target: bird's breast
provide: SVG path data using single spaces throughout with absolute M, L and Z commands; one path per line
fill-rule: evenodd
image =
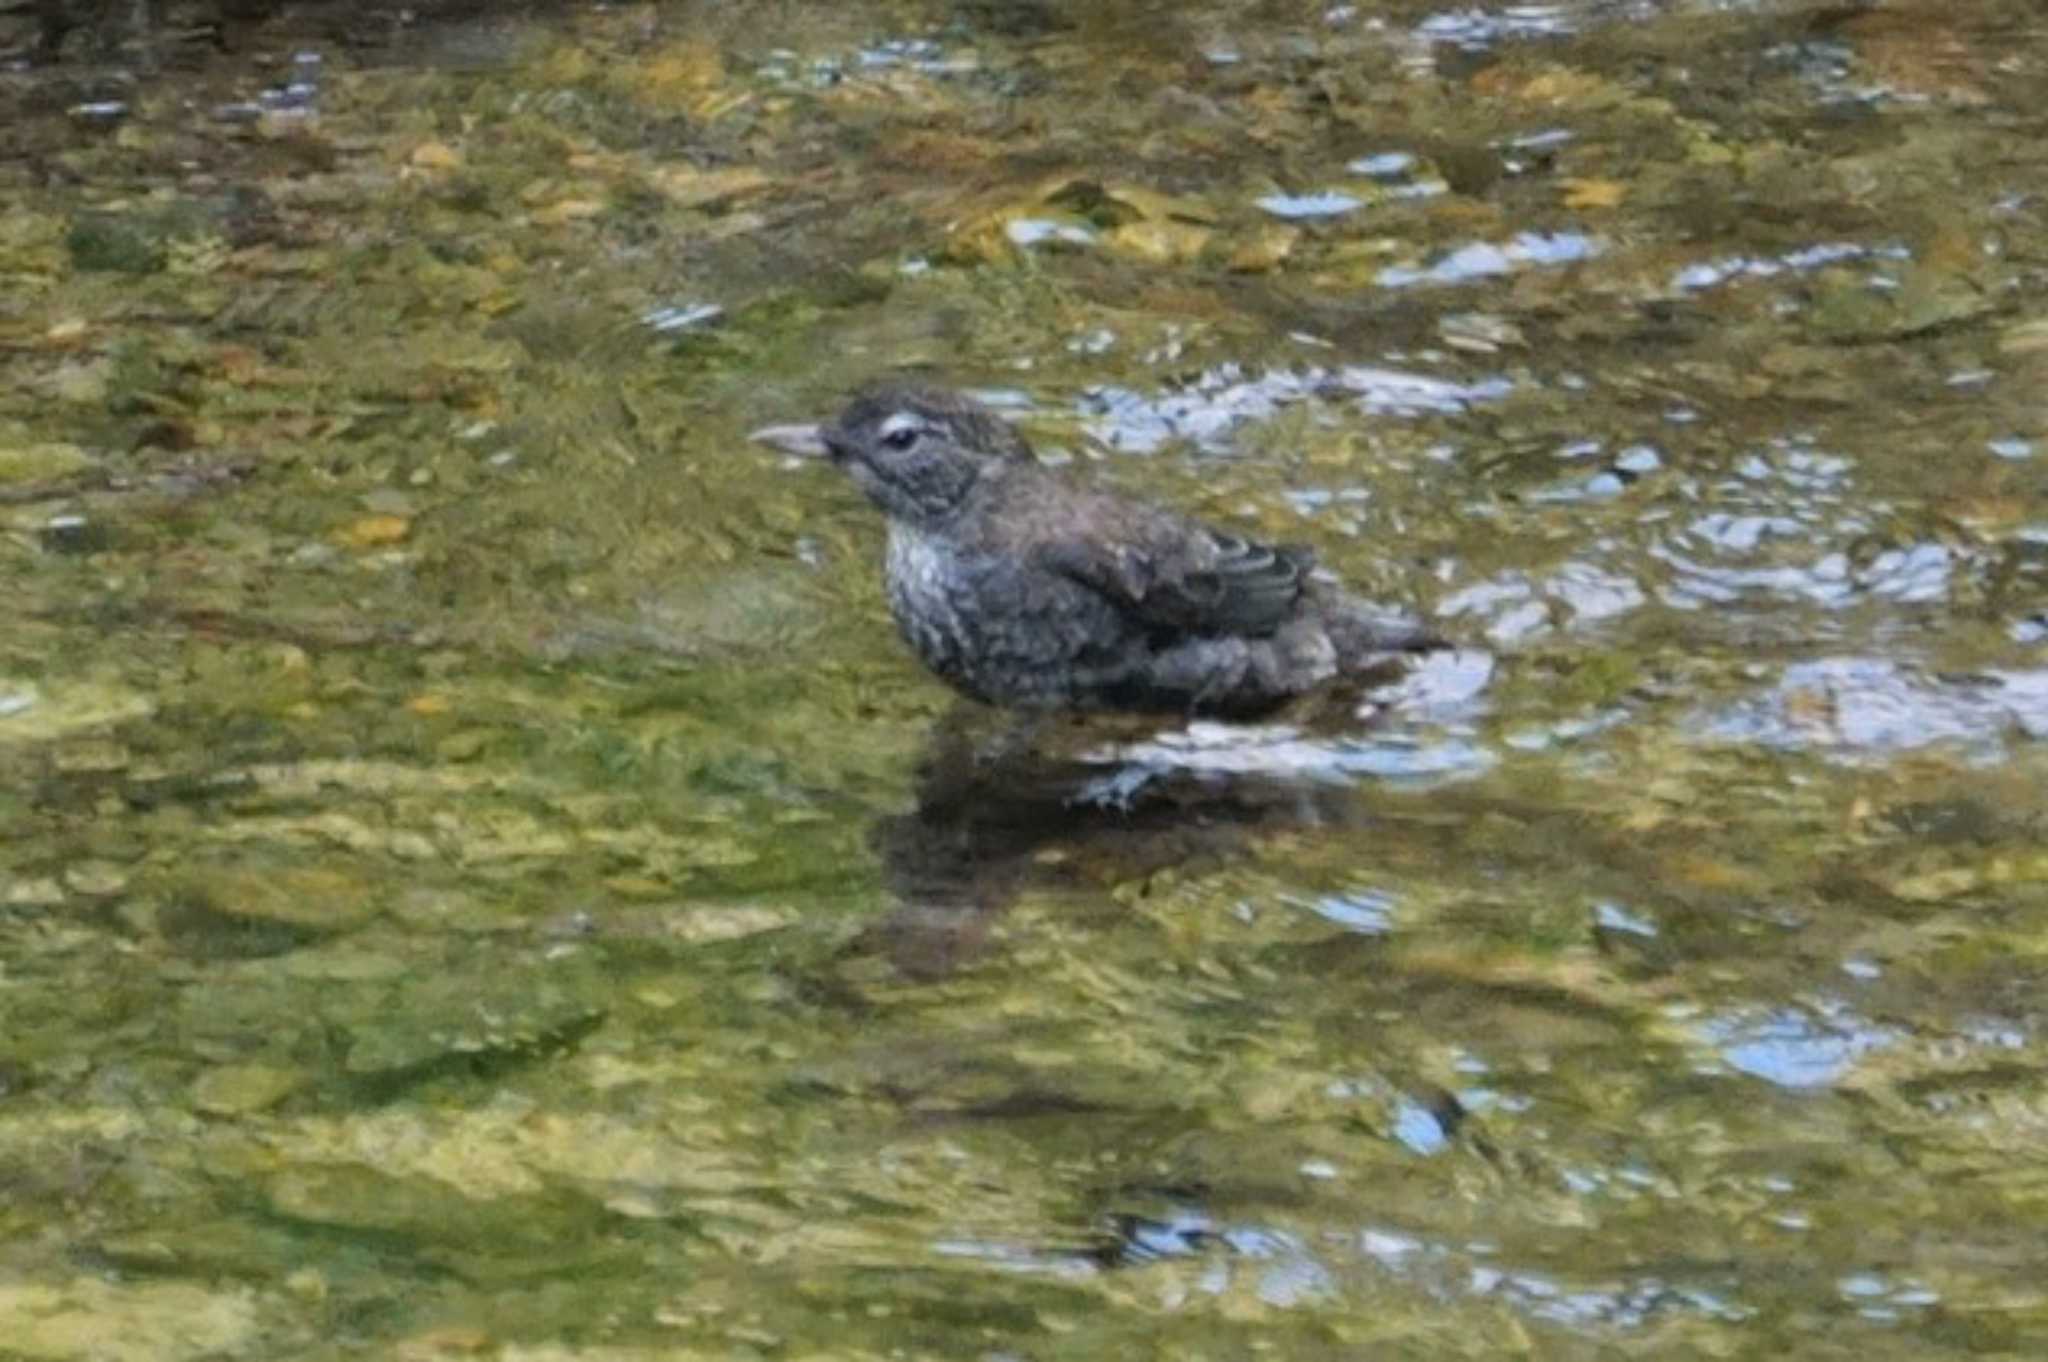
M 920 603 L 937 602 L 952 593 L 962 577 L 961 554 L 953 546 L 918 529 L 891 524 L 888 540 L 886 569 L 892 601 L 899 597 Z
M 1134 646 L 1113 607 L 1095 593 L 1035 567 L 1017 555 L 964 545 L 946 537 L 891 523 L 886 561 L 888 599 L 901 635 L 928 668 L 970 696 L 995 704 L 1047 706 L 1067 703 L 1074 688 L 1086 684 L 1092 672 L 1122 667 L 1127 646 Z
M 906 641 L 927 665 L 949 680 L 961 683 L 978 647 L 979 583 L 985 572 L 971 557 L 943 539 L 908 526 L 892 523 L 888 538 L 886 578 L 890 608 Z

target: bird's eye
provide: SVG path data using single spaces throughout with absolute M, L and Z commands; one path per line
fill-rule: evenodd
M 882 436 L 882 442 L 890 448 L 899 451 L 908 451 L 921 439 L 922 432 L 915 426 L 904 426 L 886 431 Z

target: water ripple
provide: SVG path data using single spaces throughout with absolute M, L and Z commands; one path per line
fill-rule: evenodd
M 1959 577 L 1982 566 L 1977 551 L 1934 539 L 1904 538 L 1881 547 L 1871 541 L 1891 507 L 1854 492 L 1850 460 L 1814 449 L 1808 441 L 1794 439 L 1775 442 L 1770 452 L 1746 456 L 1729 477 L 1709 485 L 1687 483 L 1681 493 L 1708 506 L 1659 534 L 1646 551 L 1671 571 L 1659 594 L 1664 603 L 1684 610 L 1760 600 L 1836 608 L 1871 599 L 1906 605 L 1948 601 Z
M 1181 731 L 1159 735 L 1146 741 L 1089 753 L 1083 760 L 1115 764 L 1116 769 L 1092 782 L 1077 798 L 1077 802 L 1119 806 L 1152 781 L 1176 771 L 1204 775 L 1251 775 L 1341 783 L 1363 776 L 1404 783 L 1429 783 L 1477 776 L 1495 764 L 1495 755 L 1471 738 L 1458 734 L 1382 731 L 1346 738 L 1322 738 L 1285 725 L 1252 726 L 1197 722 Z
M 1671 287 L 1678 292 L 1697 292 L 1746 278 L 1769 278 L 1788 273 L 1804 273 L 1832 264 L 1868 259 L 1898 261 L 1911 259 L 1911 253 L 1904 246 L 1893 244 L 1874 246 L 1850 242 L 1827 242 L 1793 250 L 1774 257 L 1725 256 L 1683 267 L 1671 278 Z
M 1503 41 L 1566 37 L 1578 30 L 1579 20 L 1575 7 L 1562 4 L 1522 4 L 1491 10 L 1475 7 L 1441 12 L 1428 16 L 1413 28 L 1416 39 L 1433 43 L 1444 43 L 1469 51 L 1483 50 Z
M 2048 671 L 1994 670 L 1963 677 L 1937 677 L 1887 659 L 1842 656 L 1792 664 L 1763 692 L 1713 710 L 1696 713 L 1685 727 L 1707 740 L 1750 743 L 1782 750 L 1816 751 L 1843 757 L 1877 756 L 1936 745 L 1958 745 L 1983 756 L 1998 756 L 2014 733 L 2032 739 L 2048 738 Z
M 1549 632 L 1560 626 L 1572 631 L 1615 619 L 1646 604 L 1649 596 L 1635 580 L 1615 570 L 1584 560 L 1571 560 L 1542 577 L 1511 570 L 1455 591 L 1439 601 L 1435 612 L 1442 618 L 1472 617 L 1484 621 L 1485 637 L 1493 644 L 1505 648 Z
M 1089 434 L 1112 449 L 1148 454 L 1175 440 L 1185 440 L 1208 452 L 1227 452 L 1232 435 L 1243 425 L 1271 419 L 1286 407 L 1311 399 L 1351 399 L 1365 414 L 1409 416 L 1461 413 L 1475 404 L 1497 400 L 1512 392 L 1513 382 L 1502 375 L 1465 382 L 1379 366 L 1354 365 L 1328 369 L 1317 367 L 1252 373 L 1233 363 L 1214 367 L 1179 388 L 1152 397 L 1131 388 L 1107 385 L 1089 388 L 1077 403 Z
M 1380 271 L 1376 281 L 1385 287 L 1396 288 L 1420 285 L 1451 286 L 1509 274 L 1528 266 L 1556 266 L 1588 260 L 1604 253 L 1607 244 L 1599 237 L 1577 232 L 1521 233 L 1502 245 L 1476 241 L 1456 248 L 1425 267 L 1391 266 Z
M 1815 1009 L 1782 1008 L 1762 1013 L 1735 1013 L 1709 1018 L 1697 1024 L 1697 1033 L 1718 1051 L 1724 1064 L 1736 1071 L 1782 1087 L 1802 1089 L 1831 1086 L 1842 1078 L 1859 1057 L 1897 1042 L 1898 1034 L 1860 1018 L 1840 1004 L 1830 1003 Z

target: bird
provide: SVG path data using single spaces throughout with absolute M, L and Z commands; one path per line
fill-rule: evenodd
M 1381 672 L 1402 656 L 1447 645 L 1417 620 L 1346 593 L 1303 545 L 1267 543 L 1221 529 L 1157 504 L 1087 485 L 1040 461 L 1021 432 L 985 405 L 958 391 L 891 383 L 864 388 L 831 423 L 775 425 L 752 432 L 754 442 L 841 468 L 887 519 L 886 595 L 903 640 L 931 672 L 973 701 L 1023 713 L 1114 712 L 1236 720 L 1258 719 L 1334 682 Z

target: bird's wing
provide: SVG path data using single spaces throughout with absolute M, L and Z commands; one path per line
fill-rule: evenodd
M 1139 533 L 1108 536 L 1063 535 L 1037 544 L 1033 556 L 1038 566 L 1094 589 L 1147 628 L 1201 634 L 1255 636 L 1271 633 L 1292 614 L 1314 563 L 1313 552 L 1301 546 L 1271 546 L 1163 514 L 1142 524 L 1119 527 Z

